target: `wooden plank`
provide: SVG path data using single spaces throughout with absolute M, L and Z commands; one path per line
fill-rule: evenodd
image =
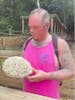
M 51 33 L 55 32 L 54 31 L 53 29 L 54 23 L 52 22 L 54 22 L 53 18 L 51 18 Z
M 2 58 L 7 58 L 11 56 L 21 56 L 21 53 L 23 51 L 19 50 L 17 51 L 17 50 L 0 50 L 0 59 Z M 1 61 L 1 60 L 0 60 Z
M 7 88 L 5 87 L 1 87 L 0 85 L 0 100 L 58 100 L 56 99 L 55 99 L 43 96 L 33 94 L 25 92 L 19 90 Z

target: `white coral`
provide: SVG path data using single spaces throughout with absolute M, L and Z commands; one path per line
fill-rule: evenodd
M 2 69 L 6 74 L 7 75 L 10 77 L 21 78 L 25 77 L 32 73 L 32 69 L 33 70 L 30 63 L 25 59 L 23 57 L 17 56 L 13 56 L 11 57 L 10 57 L 4 61 L 2 65 Z

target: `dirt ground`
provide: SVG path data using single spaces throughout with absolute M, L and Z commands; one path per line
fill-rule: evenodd
M 75 100 L 74 95 L 75 97 L 74 92 L 74 88 L 75 90 L 74 83 L 75 79 L 69 79 L 71 80 L 63 81 L 63 85 L 61 87 L 60 85 L 61 97 L 62 99 L 60 100 Z

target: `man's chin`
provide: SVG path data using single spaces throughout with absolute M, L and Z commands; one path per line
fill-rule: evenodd
M 31 37 L 35 40 L 38 41 L 38 38 L 36 37 Z

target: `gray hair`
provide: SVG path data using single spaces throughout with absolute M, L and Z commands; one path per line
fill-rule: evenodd
M 38 9 L 33 9 L 35 10 L 31 11 L 30 16 L 36 13 L 40 14 L 42 16 L 42 20 L 41 20 L 43 27 L 49 20 L 50 22 L 50 15 L 46 10 L 41 8 L 36 8 Z

